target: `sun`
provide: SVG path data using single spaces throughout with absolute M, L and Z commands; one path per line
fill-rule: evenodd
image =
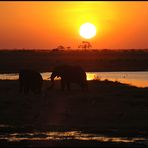
M 88 22 L 86 23 L 81 25 L 80 28 L 79 32 L 81 37 L 82 37 L 86 39 L 88 39 L 93 38 L 96 34 L 96 27 L 92 24 Z

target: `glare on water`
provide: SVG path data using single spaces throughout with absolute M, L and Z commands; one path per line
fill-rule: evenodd
M 25 133 L 13 133 L 5 135 L 0 135 L 0 140 L 4 139 L 10 141 L 10 142 L 14 141 L 31 140 L 62 140 L 67 139 L 82 140 L 94 140 L 100 142 L 121 142 L 128 143 L 142 141 L 147 141 L 148 139 L 144 138 L 137 138 L 119 137 L 112 137 L 100 135 L 98 134 L 84 133 L 80 131 L 75 131 L 59 132 L 55 132 L 51 131 L 53 132 L 43 132 Z
M 141 71 L 139 72 L 89 72 L 85 73 L 87 74 L 87 80 L 104 80 L 106 79 L 112 81 L 117 81 L 122 83 L 129 84 L 134 86 L 143 87 L 148 87 L 148 71 Z M 0 74 L 0 80 L 17 80 L 19 78 L 18 73 L 14 73 L 10 74 Z M 40 74 L 42 75 L 42 76 L 44 80 L 50 80 L 50 78 L 51 72 L 45 72 Z M 58 78 L 57 78 L 55 79 L 60 79 Z

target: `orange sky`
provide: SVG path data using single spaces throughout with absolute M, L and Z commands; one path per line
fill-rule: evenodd
M 79 28 L 83 23 L 88 22 L 92 23 L 96 26 L 97 30 L 97 34 L 94 38 L 87 40 L 92 43 L 93 48 L 101 49 L 104 48 L 111 49 L 148 48 L 148 1 L 142 2 L 138 1 L 136 2 L 120 1 L 114 2 L 104 1 L 68 1 L 70 2 L 62 1 L 48 1 L 40 2 L 42 1 L 30 2 L 25 1 L 13 2 L 8 2 L 0 1 L 0 49 L 7 48 L 27 48 L 43 49 L 47 48 L 50 49 L 55 48 L 59 45 L 67 46 L 71 46 L 71 48 L 77 48 L 81 41 L 85 40 L 79 34 Z

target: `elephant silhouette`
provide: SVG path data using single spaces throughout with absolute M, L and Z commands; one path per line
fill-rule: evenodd
M 78 84 L 81 88 L 82 90 L 86 90 L 88 89 L 87 84 L 87 79 L 86 74 L 83 68 L 79 66 L 69 65 L 60 65 L 55 67 L 54 66 L 53 71 L 50 78 L 51 78 L 51 84 L 50 88 L 53 88 L 54 86 L 54 78 L 56 77 L 60 77 L 61 79 L 61 89 L 64 90 L 66 86 L 69 91 L 71 90 L 70 84 L 71 86 L 71 82 L 72 83 Z
M 19 71 L 19 92 L 24 92 L 22 93 L 27 94 L 30 92 L 28 91 L 32 91 L 35 94 L 40 94 L 42 89 L 43 79 L 40 73 L 36 71 L 28 69 L 23 69 Z

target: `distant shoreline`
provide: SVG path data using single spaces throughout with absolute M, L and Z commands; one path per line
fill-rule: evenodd
M 86 71 L 87 73 L 92 72 L 148 72 L 148 70 L 131 70 L 127 71 L 129 70 L 125 71 L 119 71 L 121 70 L 117 71 Z M 12 74 L 17 73 L 12 71 L 10 72 L 1 72 L 0 70 L 0 74 Z M 43 71 L 39 73 L 51 72 L 53 71 Z
M 93 49 L 85 50 L 80 49 L 78 50 L 60 50 L 56 49 L 50 50 L 33 50 L 29 49 L 31 50 L 0 50 L 0 73 L 17 73 L 20 69 L 25 68 L 33 69 L 38 71 L 41 72 L 51 72 L 55 66 L 59 65 L 60 64 L 64 64 L 79 65 L 84 68 L 85 71 L 90 72 L 103 72 L 136 71 L 148 71 L 148 49 L 141 49 L 113 50 L 104 49 L 100 50 Z
M 31 49 L 19 48 L 14 48 L 6 49 L 2 48 L 4 49 L 0 49 L 0 51 L 52 51 L 56 50 L 63 51 L 104 51 L 102 50 L 111 51 L 125 51 L 136 50 L 134 51 L 139 50 L 144 51 L 148 51 L 148 48 L 144 48 L 138 49 L 140 48 L 135 49 L 137 48 L 123 49 L 104 49 L 106 48 L 102 49 L 94 49 L 96 48 L 92 49 L 79 49 L 81 48 L 75 49 L 61 49 L 55 48 L 51 49 L 47 48 L 43 49 L 39 48 L 40 49 L 29 48 Z

